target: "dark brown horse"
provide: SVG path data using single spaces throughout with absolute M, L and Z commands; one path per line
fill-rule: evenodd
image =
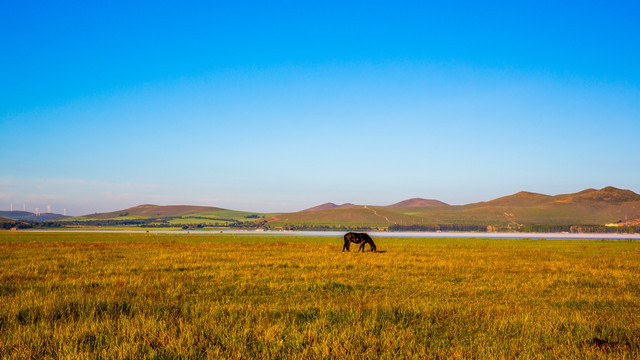
M 366 233 L 358 233 L 350 232 L 344 235 L 344 242 L 343 251 L 350 251 L 350 243 L 360 244 L 359 251 L 365 252 L 364 251 L 365 244 L 369 244 L 372 252 L 376 252 L 376 246 L 371 237 Z

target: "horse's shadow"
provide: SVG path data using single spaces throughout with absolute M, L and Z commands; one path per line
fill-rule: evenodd
M 378 250 L 374 253 L 385 253 L 388 251 L 382 250 Z

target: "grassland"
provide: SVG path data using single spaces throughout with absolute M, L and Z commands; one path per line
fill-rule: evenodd
M 0 239 L 0 358 L 262 358 L 266 359 L 351 358 L 489 359 L 514 358 L 555 359 L 559 358 L 632 359 L 640 357 L 640 245 L 633 241 L 578 241 L 376 238 L 379 253 L 341 253 L 341 238 L 267 236 L 39 233 L 1 232 Z M 607 342 L 593 341 L 594 336 Z

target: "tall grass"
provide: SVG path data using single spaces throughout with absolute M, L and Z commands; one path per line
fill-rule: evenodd
M 467 359 L 536 358 L 546 359 L 565 358 L 627 359 L 640 358 L 640 243 L 630 241 L 578 241 L 375 238 L 380 253 L 342 253 L 340 238 L 212 235 L 208 236 L 124 234 L 28 233 L 0 233 L 0 357 L 5 358 L 337 358 L 462 358 Z M 607 342 L 593 342 L 594 336 Z

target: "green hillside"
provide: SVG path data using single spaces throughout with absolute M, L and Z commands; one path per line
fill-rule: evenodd
M 181 205 L 160 206 L 147 204 L 113 212 L 93 214 L 60 220 L 61 223 L 78 225 L 113 226 L 127 225 L 136 226 L 165 227 L 213 227 L 240 226 L 244 223 L 252 224 L 264 217 L 274 215 L 232 210 L 214 207 Z
M 268 219 L 268 227 L 276 229 L 285 228 L 289 225 L 315 227 L 340 228 L 344 227 L 365 228 L 385 228 L 393 224 L 399 224 L 408 225 L 418 223 L 425 223 L 420 219 L 413 216 L 392 211 L 384 207 L 354 206 L 350 207 L 332 209 L 281 214 Z
M 213 212 L 224 209 L 213 207 L 199 206 L 177 205 L 162 206 L 145 204 L 130 208 L 113 212 L 85 215 L 84 218 L 91 219 L 116 219 L 125 217 L 136 218 L 176 217 L 190 215 L 207 212 Z

